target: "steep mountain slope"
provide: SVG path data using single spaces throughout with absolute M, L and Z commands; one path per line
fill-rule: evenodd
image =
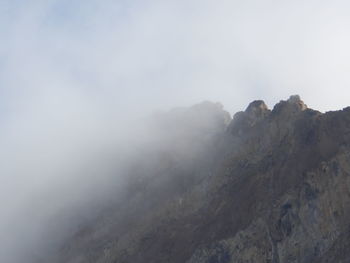
M 237 113 L 232 120 L 220 105 L 207 102 L 188 109 L 179 109 L 158 117 L 160 134 L 157 144 L 140 153 L 128 170 L 128 181 L 123 196 L 101 215 L 74 233 L 50 262 L 149 263 L 193 263 L 268 262 L 274 263 L 295 262 L 350 262 L 350 253 L 347 249 L 350 241 L 350 107 L 336 112 L 321 113 L 307 108 L 298 96 L 292 96 L 286 101 L 281 101 L 270 111 L 263 101 L 253 101 L 244 112 Z

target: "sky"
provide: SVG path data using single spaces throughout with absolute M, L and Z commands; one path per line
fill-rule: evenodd
M 185 0 L 83 0 L 0 0 L 0 180 L 0 200 L 5 204 L 0 222 L 0 231 L 5 231 L 9 237 L 8 227 L 28 203 L 35 196 L 41 196 L 42 189 L 53 189 L 52 185 L 75 176 L 80 163 L 96 150 L 117 145 L 121 138 L 127 142 L 130 131 L 137 132 L 139 119 L 159 110 L 165 110 L 180 106 L 188 106 L 205 100 L 220 101 L 231 114 L 243 109 L 254 99 L 263 99 L 271 109 L 276 102 L 298 93 L 308 106 L 321 111 L 336 110 L 349 106 L 350 90 L 350 2 L 338 0 L 328 1 L 244 0 Z M 26 243 L 19 245 L 17 235 L 13 240 L 7 241 L 5 249 L 9 251 L 24 247 Z M 34 221 L 39 222 L 45 213 L 39 213 Z M 60 207 L 66 204 L 56 200 L 55 204 Z M 18 226 L 24 226 L 19 219 Z
M 58 104 L 92 103 L 103 110 L 117 114 L 122 109 L 137 114 L 153 110 L 193 104 L 203 100 L 221 101 L 231 113 L 243 109 L 253 99 L 263 99 L 272 107 L 277 102 L 293 94 L 299 94 L 310 107 L 323 111 L 339 109 L 348 105 L 347 93 L 349 84 L 350 54 L 349 18 L 350 4 L 346 1 L 225 1 L 159 1 L 155 0 L 137 1 L 98 1 L 94 0 L 82 1 L 53 0 L 47 1 L 14 1 L 2 0 L 1 9 L 0 80 L 2 109 L 8 114 L 28 103 L 38 100 L 54 101 Z

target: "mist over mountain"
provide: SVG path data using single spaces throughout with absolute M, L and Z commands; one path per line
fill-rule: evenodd
M 260 262 L 347 262 L 347 191 L 347 109 L 334 111 L 349 106 L 350 87 L 350 2 L 345 0 L 322 1 L 198 0 L 33 0 L 0 0 L 0 263 L 85 262 Z M 297 95 L 280 102 L 292 94 L 298 94 L 308 103 L 308 108 Z
M 218 103 L 204 102 L 188 108 L 178 108 L 165 113 L 156 114 L 153 119 L 157 136 L 145 142 L 141 151 L 134 152 L 124 170 L 125 178 L 119 191 L 115 191 L 115 199 L 110 198 L 103 208 L 93 211 L 88 220 L 75 226 L 61 239 L 56 247 L 41 254 L 34 262 L 63 262 L 68 263 L 97 262 L 101 263 L 124 262 L 218 263 L 241 262 L 269 262 L 273 263 L 294 262 L 348 262 L 350 257 L 348 249 L 349 240 L 350 196 L 350 109 L 324 113 L 308 108 L 298 96 L 292 96 L 287 100 L 281 101 L 270 110 L 263 101 L 253 101 L 244 111 L 236 113 L 233 118 Z

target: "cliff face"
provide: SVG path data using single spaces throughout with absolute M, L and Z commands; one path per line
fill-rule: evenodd
M 292 96 L 289 100 L 280 102 L 270 111 L 263 101 L 253 101 L 244 112 L 238 112 L 231 121 L 228 114 L 218 104 L 206 103 L 187 109 L 180 110 L 161 116 L 165 146 L 150 150 L 145 158 L 135 160 L 129 171 L 130 175 L 124 196 L 95 220 L 77 231 L 50 262 L 70 262 L 131 263 L 144 262 L 194 263 L 267 262 L 275 263 L 294 262 L 350 262 L 350 253 L 347 248 L 350 244 L 350 107 L 336 112 L 321 113 L 307 108 L 298 96 Z M 191 127 L 189 132 L 186 127 Z

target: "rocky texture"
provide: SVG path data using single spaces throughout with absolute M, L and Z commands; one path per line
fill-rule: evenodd
M 239 112 L 235 114 L 232 122 L 229 127 L 230 132 L 235 135 L 241 135 L 248 131 L 253 127 L 263 120 L 269 115 L 270 111 L 264 102 L 260 100 L 256 101 L 251 102 L 244 112 Z
M 84 226 L 71 237 L 59 252 L 59 256 L 49 262 L 149 263 L 228 263 L 261 262 L 279 263 L 294 262 L 350 262 L 350 159 L 350 107 L 336 112 L 321 113 L 307 108 L 297 95 L 280 102 L 270 111 L 263 101 L 253 101 L 244 112 L 237 113 L 229 124 L 229 116 L 216 104 L 207 103 L 176 112 L 175 117 L 166 118 L 165 127 L 184 129 L 183 125 L 192 129 L 169 137 L 171 142 L 176 136 L 176 147 L 170 145 L 136 162 L 130 171 L 130 179 L 125 197 L 89 225 Z M 206 116 L 211 116 L 206 123 Z M 156 161 L 149 162 L 149 157 Z

